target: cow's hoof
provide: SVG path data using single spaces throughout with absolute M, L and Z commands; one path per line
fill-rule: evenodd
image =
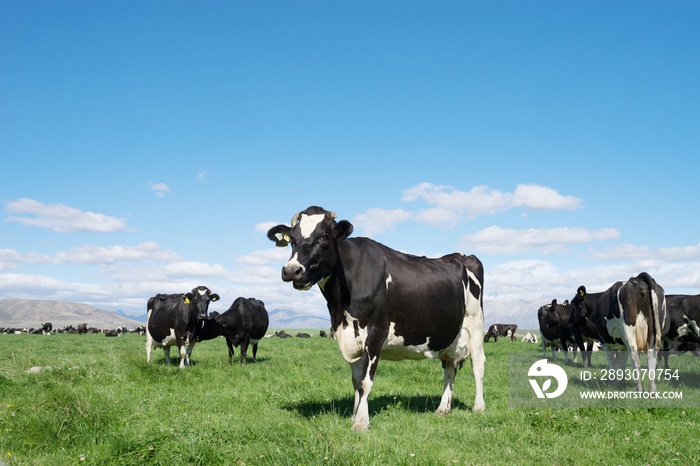
M 475 403 L 473 410 L 473 412 L 477 413 L 481 413 L 485 411 L 485 405 L 483 401 L 479 403 Z
M 370 429 L 370 425 L 368 424 L 356 424 L 352 426 L 351 431 L 356 432 L 366 432 Z
M 450 408 L 439 407 L 436 411 L 436 415 L 441 416 L 443 416 L 448 414 L 452 411 L 451 410 Z

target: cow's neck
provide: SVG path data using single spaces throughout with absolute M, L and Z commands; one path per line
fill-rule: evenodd
M 338 260 L 332 273 L 318 284 L 323 295 L 326 300 L 331 320 L 332 328 L 336 329 L 344 319 L 344 314 L 350 302 L 350 295 L 346 280 L 343 262 L 340 254 L 338 254 Z

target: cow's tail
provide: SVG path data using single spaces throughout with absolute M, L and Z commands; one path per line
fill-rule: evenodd
M 649 292 L 649 296 L 652 314 L 654 333 L 654 345 L 657 351 L 662 350 L 662 328 L 661 319 L 662 313 L 665 313 L 665 295 L 663 290 L 647 272 L 641 272 L 637 278 L 641 280 L 647 285 Z

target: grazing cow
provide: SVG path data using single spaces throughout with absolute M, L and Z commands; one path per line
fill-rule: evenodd
M 546 347 L 552 347 L 552 359 L 556 359 L 555 349 L 560 345 L 564 353 L 565 360 L 568 364 L 568 350 L 569 342 L 574 343 L 574 338 L 569 325 L 569 318 L 571 311 L 571 306 L 567 300 L 562 304 L 558 304 L 555 298 L 550 304 L 542 306 L 538 309 L 538 318 L 541 336 L 541 344 L 543 351 L 543 357 L 546 357 Z M 576 362 L 576 346 L 574 346 L 574 362 Z
M 229 352 L 229 363 L 231 365 L 235 347 L 241 346 L 241 364 L 247 364 L 247 350 L 250 344 L 253 343 L 253 361 L 256 362 L 258 343 L 265 336 L 269 323 L 269 317 L 262 301 L 252 298 L 246 299 L 239 296 L 233 303 L 229 309 L 222 314 L 212 312 L 209 319 L 203 322 L 203 326 L 197 330 L 197 341 L 212 339 L 220 335 L 225 336 Z
M 667 310 L 664 290 L 648 273 L 644 272 L 624 282 L 617 282 L 600 296 L 596 305 L 594 319 L 602 345 L 605 351 L 609 367 L 613 367 L 612 350 L 624 348 L 629 351 L 634 370 L 641 371 L 640 352 L 646 352 L 648 369 L 652 373 L 656 368 L 657 351 L 662 350 L 662 341 L 668 332 L 670 325 Z M 649 392 L 656 392 L 655 380 L 649 379 Z M 641 377 L 636 380 L 638 392 L 643 392 Z
M 292 245 L 291 259 L 282 267 L 282 281 L 291 282 L 296 290 L 307 290 L 317 283 L 326 300 L 332 324 L 342 357 L 350 364 L 355 394 L 352 430 L 365 431 L 370 428 L 368 400 L 379 358 L 390 360 L 436 358 L 441 360 L 444 370 L 444 390 L 437 414 L 450 412 L 456 371 L 467 357 L 471 357 L 475 388 L 474 412 L 484 411 L 483 386 L 485 356 L 483 349 L 483 264 L 475 257 L 456 253 L 437 259 L 409 255 L 389 248 L 368 238 L 348 238 L 354 227 L 347 221 L 335 222 L 336 215 L 319 207 L 310 207 L 292 217 L 291 226 L 278 225 L 268 230 L 268 237 L 279 246 Z
M 220 296 L 212 293 L 206 286 L 199 286 L 184 294 L 158 294 L 148 300 L 147 309 L 146 342 L 147 363 L 150 363 L 150 357 L 153 346 L 164 348 L 166 362 L 170 365 L 170 347 L 174 345 L 178 346 L 180 357 L 180 369 L 190 365 L 190 356 L 195 343 L 195 332 L 197 324 L 207 318 L 209 302 L 218 300 Z
M 87 333 L 87 330 L 88 328 L 86 323 L 81 323 L 83 324 L 79 324 L 77 327 L 78 334 L 83 334 Z
M 489 342 L 490 338 L 493 337 L 496 343 L 499 336 L 506 337 L 510 337 L 512 342 L 516 340 L 516 335 L 517 325 L 513 324 L 492 324 L 489 328 L 484 338 L 485 343 Z
M 327 338 L 328 336 L 325 331 L 321 330 L 319 333 L 319 336 L 323 338 Z

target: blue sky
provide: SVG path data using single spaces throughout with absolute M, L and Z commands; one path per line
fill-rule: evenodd
M 534 313 L 533 305 L 571 298 L 580 284 L 598 292 L 645 269 L 670 293 L 700 293 L 700 231 L 696 205 L 700 195 L 700 4 L 693 1 L 533 2 L 359 1 L 96 2 L 4 1 L 0 5 L 0 147 L 3 174 L 0 189 L 0 298 L 59 299 L 140 315 L 152 294 L 185 292 L 203 283 L 223 297 L 214 309 L 226 309 L 237 296 L 258 297 L 271 309 L 282 307 L 323 316 L 328 315 L 320 291 L 299 292 L 280 280 L 280 269 L 291 251 L 275 247 L 264 235 L 269 226 L 290 221 L 293 213 L 317 204 L 354 223 L 356 236 L 369 236 L 395 249 L 432 256 L 458 251 L 476 254 L 485 263 L 485 313 Z

